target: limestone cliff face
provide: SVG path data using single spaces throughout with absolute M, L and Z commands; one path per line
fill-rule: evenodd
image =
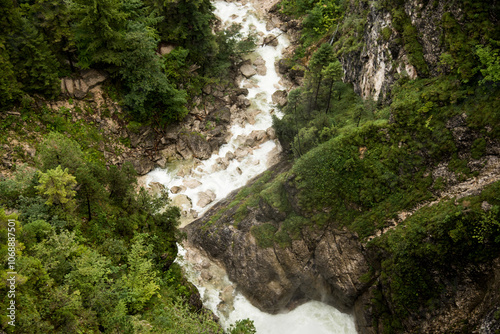
M 449 12 L 459 24 L 463 22 L 463 17 L 460 4 L 453 1 L 433 1 L 414 0 L 405 2 L 399 13 L 393 8 L 383 6 L 380 1 L 373 1 L 367 2 L 359 1 L 351 2 L 348 18 L 356 18 L 360 32 L 353 33 L 354 26 L 346 24 L 336 36 L 334 45 L 340 50 L 345 47 L 348 39 L 341 37 L 354 35 L 358 42 L 358 47 L 344 49 L 340 57 L 344 67 L 345 75 L 344 81 L 352 83 L 356 92 L 365 98 L 371 97 L 375 100 L 384 100 L 388 98 L 392 85 L 402 75 L 406 75 L 413 79 L 419 76 L 437 75 L 441 54 L 446 50 L 442 38 L 443 31 L 442 22 L 444 13 Z M 395 20 L 395 16 L 404 13 L 415 30 L 416 46 L 422 54 L 424 63 L 420 64 L 425 70 L 419 68 L 412 63 L 410 53 L 415 51 L 408 44 L 409 36 L 403 36 L 403 28 L 399 27 L 397 20 L 402 20 L 399 16 Z

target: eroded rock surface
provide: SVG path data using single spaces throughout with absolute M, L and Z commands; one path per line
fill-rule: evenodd
M 218 203 L 202 218 L 187 226 L 188 240 L 193 244 L 204 249 L 210 256 L 223 263 L 227 270 L 229 278 L 237 283 L 239 288 L 254 305 L 268 312 L 275 313 L 285 308 L 296 306 L 298 302 L 308 300 L 323 300 L 342 310 L 347 311 L 353 307 L 356 300 L 364 291 L 366 284 L 360 281 L 359 277 L 369 269 L 357 237 L 352 233 L 330 227 L 320 231 L 304 229 L 301 238 L 294 240 L 286 248 L 276 245 L 266 248 L 259 246 L 251 232 L 251 227 L 269 223 L 279 226 L 283 217 L 262 201 L 256 209 L 252 209 L 240 222 L 236 223 L 234 217 L 236 207 L 226 210 L 216 222 L 209 222 L 211 215 L 229 205 L 234 200 L 235 192 L 223 201 Z M 281 162 L 271 169 L 276 172 L 287 168 L 287 163 Z

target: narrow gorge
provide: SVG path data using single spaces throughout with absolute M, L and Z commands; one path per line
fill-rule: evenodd
M 167 0 L 2 0 L 0 11 L 0 272 L 5 284 L 0 284 L 0 333 L 249 334 L 402 334 L 500 334 L 500 2 L 496 0 Z
M 190 160 L 168 164 L 165 169 L 155 169 L 145 176 L 145 184 L 154 187 L 162 186 L 169 189 L 173 203 L 182 209 L 182 226 L 186 225 L 189 241 L 181 253 L 184 259 L 180 261 L 191 279 L 201 292 L 205 305 L 219 317 L 226 328 L 235 321 L 247 318 L 253 320 L 258 333 L 355 333 L 354 324 L 349 307 L 342 307 L 343 314 L 324 302 L 331 298 L 318 281 L 311 288 L 317 298 L 295 299 L 295 304 L 282 302 L 282 292 L 273 293 L 269 290 L 256 292 L 260 297 L 250 299 L 254 306 L 247 300 L 249 291 L 259 288 L 268 279 L 261 279 L 260 275 L 269 275 L 257 268 L 263 265 L 262 270 L 266 270 L 264 263 L 254 263 L 256 254 L 227 255 L 235 262 L 248 262 L 248 269 L 256 273 L 258 277 L 249 277 L 244 273 L 235 274 L 240 266 L 222 261 L 222 267 L 211 261 L 219 259 L 210 250 L 214 247 L 226 247 L 234 243 L 231 236 L 221 238 L 218 230 L 214 235 L 218 239 L 202 243 L 191 242 L 195 234 L 202 229 L 197 220 L 194 224 L 190 222 L 199 216 L 210 218 L 214 213 L 228 206 L 228 197 L 236 189 L 247 186 L 248 182 L 274 165 L 282 165 L 281 147 L 275 136 L 272 124 L 271 114 L 279 115 L 278 105 L 286 103 L 278 98 L 292 86 L 278 72 L 278 62 L 289 45 L 287 34 L 274 25 L 269 17 L 267 25 L 262 11 L 257 11 L 251 3 L 244 5 L 233 2 L 217 1 L 215 13 L 222 21 L 223 28 L 235 23 L 241 24 L 241 34 L 256 34 L 258 48 L 240 66 L 240 75 L 236 80 L 242 90 L 246 90 L 247 105 L 238 113 L 238 104 L 225 106 L 231 111 L 231 125 L 223 145 L 206 160 Z M 250 252 L 255 243 L 246 239 L 237 246 L 237 252 L 240 247 Z M 276 277 L 274 288 L 281 290 L 281 277 Z M 270 309 L 264 303 L 275 304 Z M 319 302 L 303 303 L 313 299 Z M 227 277 L 226 270 L 229 274 L 230 282 Z

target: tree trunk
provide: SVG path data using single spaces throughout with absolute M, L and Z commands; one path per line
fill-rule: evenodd
M 87 203 L 88 215 L 88 220 L 90 223 L 91 219 L 91 209 L 90 200 L 88 194 L 86 194 Z
M 318 82 L 316 89 L 315 97 L 314 102 L 313 108 L 316 108 L 317 104 L 318 94 L 319 96 L 319 91 L 322 80 L 322 75 L 320 74 Z
M 297 116 L 296 103 L 294 106 L 294 118 L 297 131 L 298 146 L 298 150 L 299 158 L 302 154 L 301 153 L 300 134 L 300 131 L 298 127 Z
M 329 111 L 331 98 L 332 92 L 334 81 L 335 80 L 331 80 L 330 87 L 329 86 L 329 91 L 327 103 L 327 107 L 325 112 L 327 115 Z

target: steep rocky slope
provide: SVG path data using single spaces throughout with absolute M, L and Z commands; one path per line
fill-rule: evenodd
M 498 230 L 498 204 L 500 144 L 487 112 L 482 113 L 481 94 L 492 105 L 498 105 L 498 91 L 493 84 L 474 96 L 474 86 L 469 86 L 469 92 L 459 97 L 453 95 L 467 85 L 479 71 L 472 66 L 464 52 L 474 52 L 474 46 L 467 44 L 467 36 L 482 39 L 470 31 L 475 28 L 473 14 L 498 23 L 497 3 L 470 4 L 453 1 L 416 1 L 351 1 L 337 32 L 329 37 L 343 66 L 345 82 L 352 83 L 356 94 L 388 104 L 391 116 L 387 125 L 372 126 L 380 141 L 367 139 L 372 133 L 369 129 L 353 131 L 351 144 L 344 138 L 337 141 L 351 147 L 329 151 L 324 147 L 302 159 L 313 158 L 321 152 L 332 154 L 349 152 L 345 164 L 329 164 L 328 175 L 354 182 L 356 177 L 374 178 L 376 187 L 380 181 L 391 183 L 387 163 L 380 173 L 387 179 L 369 175 L 370 169 L 392 154 L 378 155 L 370 162 L 364 157 L 385 150 L 393 153 L 397 166 L 392 171 L 395 180 L 406 174 L 410 178 L 399 184 L 410 190 L 397 195 L 409 197 L 402 211 L 383 199 L 364 204 L 340 193 L 329 192 L 323 196 L 338 196 L 349 218 L 332 218 L 337 208 L 316 206 L 306 201 L 304 175 L 321 178 L 320 171 L 302 174 L 288 162 L 282 162 L 215 206 L 203 217 L 186 227 L 189 241 L 225 266 L 229 276 L 256 306 L 269 312 L 277 312 L 310 299 L 321 300 L 347 312 L 354 312 L 359 333 L 438 333 L 494 333 L 500 329 L 500 257 Z M 277 64 L 281 73 L 297 85 L 297 69 L 284 60 Z M 369 216 L 365 231 L 345 219 L 356 220 L 359 215 Z M 408 88 L 421 93 L 421 101 L 402 98 Z M 448 81 L 452 86 L 440 86 L 442 75 L 456 75 Z M 423 78 L 422 84 L 404 87 L 404 82 Z M 428 107 L 442 113 L 424 114 L 431 110 L 416 107 L 429 101 Z M 394 192 L 394 183 L 387 187 L 388 199 Z M 370 195 L 371 189 L 359 189 L 359 194 Z M 300 28 L 300 24 L 289 20 L 289 27 Z M 441 146 L 436 156 L 431 145 Z M 313 163 L 301 163 L 309 168 L 315 168 Z M 437 124 L 429 126 L 433 116 Z M 435 137 L 442 144 L 432 143 Z

